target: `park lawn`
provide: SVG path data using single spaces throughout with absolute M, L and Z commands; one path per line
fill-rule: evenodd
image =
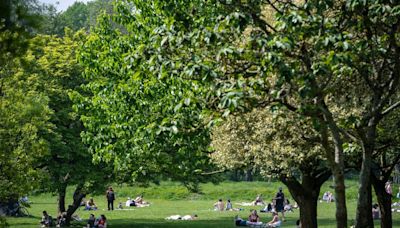
M 238 182 L 225 182 L 218 185 L 206 184 L 201 186 L 204 194 L 187 194 L 186 190 L 181 186 L 175 183 L 164 183 L 160 186 L 152 186 L 149 188 L 143 188 L 123 186 L 115 186 L 116 191 L 118 198 L 115 204 L 117 205 L 120 199 L 124 202 L 127 196 L 134 196 L 139 193 L 145 192 L 145 200 L 151 201 L 151 206 L 142 208 L 133 208 L 133 210 L 121 210 L 107 211 L 105 197 L 102 195 L 93 196 L 96 203 L 100 209 L 97 211 L 88 211 L 78 210 L 77 213 L 82 219 L 87 219 L 90 213 L 94 213 L 96 217 L 101 214 L 105 214 L 109 221 L 109 227 L 123 228 L 132 227 L 219 227 L 234 227 L 233 219 L 236 214 L 243 218 L 247 218 L 250 209 L 261 209 L 260 205 L 256 207 L 253 206 L 247 207 L 234 204 L 240 202 L 249 202 L 255 194 L 260 193 L 264 194 L 264 199 L 272 198 L 276 189 L 282 184 L 275 182 L 254 182 L 250 183 Z M 31 217 L 15 218 L 6 218 L 11 227 L 19 227 L 23 228 L 38 227 L 42 210 L 46 210 L 55 218 L 57 207 L 57 197 L 50 194 L 41 194 L 29 198 L 33 203 L 29 209 Z M 332 203 L 318 203 L 318 219 L 319 227 L 335 227 L 335 205 Z M 212 210 L 212 206 L 219 197 L 224 199 L 231 198 L 235 207 L 241 207 L 245 211 L 235 212 L 231 211 L 217 212 Z M 356 188 L 356 181 L 349 182 L 348 195 L 349 196 L 348 205 L 350 224 L 355 216 L 356 199 L 353 193 Z M 198 220 L 194 221 L 166 221 L 165 217 L 176 214 L 184 215 L 189 214 L 198 214 Z M 293 213 L 287 213 L 283 227 L 295 227 L 295 222 L 299 216 L 298 209 Z M 400 213 L 393 214 L 394 227 L 400 227 Z M 271 218 L 270 214 L 260 213 L 262 221 L 267 221 Z M 75 223 L 73 227 L 83 227 L 85 223 Z M 322 194 L 325 189 L 329 189 L 329 182 L 323 188 Z M 238 198 L 241 191 L 244 198 Z M 289 196 L 286 188 L 285 195 Z M 377 226 L 380 221 L 376 221 Z M 180 196 L 185 198 L 178 199 Z M 71 198 L 66 201 L 70 202 Z

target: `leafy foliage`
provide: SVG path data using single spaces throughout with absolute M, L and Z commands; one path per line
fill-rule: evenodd
M 125 173 L 128 180 L 145 182 L 157 180 L 161 177 L 167 177 L 184 182 L 191 190 L 196 190 L 197 182 L 208 179 L 203 173 L 208 172 L 211 168 L 208 156 L 209 132 L 202 111 L 205 104 L 201 94 L 205 93 L 204 89 L 198 86 L 197 82 L 184 80 L 179 77 L 170 77 L 168 73 L 173 65 L 185 66 L 178 60 L 169 62 L 153 51 L 160 51 L 159 34 L 152 37 L 147 37 L 153 28 L 142 29 L 140 25 L 150 18 L 143 16 L 138 17 L 138 22 L 125 21 L 122 15 L 116 15 L 115 19 L 123 29 L 116 31 L 106 16 L 96 29 L 89 37 L 82 49 L 80 58 L 85 68 L 85 73 L 88 83 L 85 87 L 87 94 L 76 95 L 77 107 L 82 114 L 81 118 L 87 130 L 82 136 L 93 154 L 96 161 L 102 161 L 113 162 L 118 173 Z M 119 5 L 126 7 L 130 5 Z
M 260 167 L 266 177 L 299 176 L 302 172 L 309 173 L 324 167 L 324 153 L 318 141 L 317 134 L 313 129 L 311 123 L 295 114 L 281 110 L 273 110 L 268 108 L 263 110 L 256 109 L 251 112 L 240 115 L 235 115 L 229 116 L 227 121 L 213 131 L 213 141 L 212 146 L 217 151 L 211 155 L 220 166 L 231 169 L 237 167 L 250 165 L 251 168 Z
M 48 153 L 48 144 L 43 135 L 50 130 L 53 126 L 48 122 L 52 113 L 48 106 L 49 99 L 41 91 L 37 91 L 34 85 L 38 83 L 36 75 L 25 75 L 19 68 L 11 68 L 11 63 L 4 68 L 0 72 L 2 76 L 1 80 L 0 113 L 0 141 L 0 151 L 1 155 L 0 160 L 1 177 L 0 179 L 3 189 L 0 193 L 0 200 L 14 199 L 21 195 L 33 190 L 39 182 L 40 171 L 34 168 L 36 163 L 39 158 Z

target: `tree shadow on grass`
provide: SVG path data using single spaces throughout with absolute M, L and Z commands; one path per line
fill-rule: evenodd
M 128 228 L 134 227 L 149 228 L 167 228 L 171 227 L 176 228 L 183 228 L 188 227 L 193 228 L 214 227 L 223 228 L 228 227 L 230 228 L 235 226 L 233 217 L 222 218 L 206 220 L 204 218 L 200 220 L 184 221 L 181 220 L 171 221 L 159 219 L 149 220 L 151 219 L 115 219 L 109 222 L 109 227 Z
M 220 217 L 217 219 L 211 219 L 207 220 L 207 218 L 202 218 L 197 220 L 187 221 L 178 220 L 172 221 L 160 219 L 156 219 L 152 220 L 148 219 L 115 219 L 109 222 L 109 227 L 128 228 L 134 227 L 147 228 L 192 228 L 216 227 L 221 228 L 229 228 L 236 227 L 234 221 L 234 216 L 227 217 Z M 295 227 L 295 219 L 291 219 L 284 222 L 283 227 Z M 328 220 L 322 222 L 324 223 L 335 224 L 336 219 Z M 262 220 L 265 222 L 265 219 Z

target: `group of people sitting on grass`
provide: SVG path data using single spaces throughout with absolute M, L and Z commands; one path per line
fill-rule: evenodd
M 241 226 L 260 227 L 280 227 L 282 222 L 279 217 L 277 212 L 273 212 L 272 214 L 272 218 L 269 222 L 265 223 L 261 222 L 261 220 L 258 214 L 257 215 L 257 210 L 251 210 L 251 214 L 249 215 L 248 220 L 246 220 L 242 219 L 237 216 L 235 218 L 235 222 L 236 226 Z
M 128 198 L 126 202 L 125 201 L 125 206 L 128 207 L 142 207 L 151 205 L 149 203 L 149 202 L 143 200 L 143 195 L 141 194 L 142 195 L 138 195 L 133 201 L 129 196 Z M 121 207 L 120 209 L 122 209 Z
M 222 199 L 219 199 L 213 206 L 215 211 L 240 211 L 244 209 L 240 208 L 234 208 L 230 199 L 227 200 L 226 207 L 225 206 L 225 205 Z
M 332 193 L 329 191 L 328 191 L 323 194 L 321 202 L 324 201 L 328 203 L 336 201 L 335 200 L 333 193 Z
M 41 221 L 40 220 L 41 227 L 51 227 L 55 225 L 57 227 L 63 227 L 67 225 L 66 222 L 67 224 L 66 218 L 67 220 L 67 212 L 60 212 L 55 220 L 53 217 L 49 215 L 47 211 L 43 211 Z M 71 216 L 71 219 L 75 221 L 82 221 L 82 219 L 77 215 L 75 214 Z
M 87 228 L 106 228 L 107 226 L 107 218 L 103 214 L 99 217 L 96 219 L 94 214 L 90 214 L 90 216 L 87 223 Z

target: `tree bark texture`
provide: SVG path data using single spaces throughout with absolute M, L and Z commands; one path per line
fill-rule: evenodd
M 356 223 L 355 228 L 370 228 L 374 227 L 372 216 L 372 202 L 371 183 L 370 178 L 371 180 L 371 155 L 364 153 L 363 158 L 361 170 L 359 180 L 359 185 L 357 205 L 356 214 Z
M 59 185 L 58 192 L 58 212 L 61 213 L 66 211 L 65 206 L 65 201 L 66 191 L 67 185 L 63 184 L 60 187 Z
M 86 193 L 83 188 L 83 184 L 79 184 L 76 188 L 74 192 L 72 205 L 69 205 L 68 208 L 66 216 L 66 225 L 69 226 L 72 218 L 72 216 L 79 207 L 82 200 L 86 195 Z
M 326 109 L 324 109 L 324 115 L 323 122 L 320 131 L 321 135 L 322 145 L 326 153 L 327 158 L 331 169 L 334 181 L 336 212 L 336 224 L 338 228 L 342 228 L 347 227 L 347 209 L 346 202 L 345 183 L 343 153 L 343 143 L 340 136 L 339 130 L 335 124 L 331 113 Z M 332 148 L 329 142 L 328 137 L 329 139 L 328 128 L 332 135 L 334 148 Z
M 331 172 L 327 170 L 322 170 L 316 176 L 308 175 L 302 175 L 302 182 L 300 185 L 299 181 L 292 177 L 291 178 L 283 177 L 282 176 L 281 181 L 288 187 L 289 191 L 294 199 L 298 203 L 300 210 L 300 218 L 302 227 L 314 228 L 318 228 L 317 217 L 317 206 L 320 189 L 323 183 L 331 177 Z
M 372 156 L 374 149 L 376 137 L 376 128 L 375 119 L 371 118 L 369 122 L 366 130 L 359 129 L 358 131 L 361 139 L 361 143 L 363 156 L 359 180 L 359 186 L 357 206 L 356 213 L 356 221 L 355 228 L 370 228 L 374 227 L 372 215 L 372 199 L 371 178 L 372 160 Z
M 392 226 L 392 210 L 391 212 L 392 197 L 391 195 L 387 193 L 385 187 L 386 179 L 382 180 L 380 180 L 373 175 L 372 176 L 371 180 L 377 197 L 381 216 L 381 228 L 391 228 Z

